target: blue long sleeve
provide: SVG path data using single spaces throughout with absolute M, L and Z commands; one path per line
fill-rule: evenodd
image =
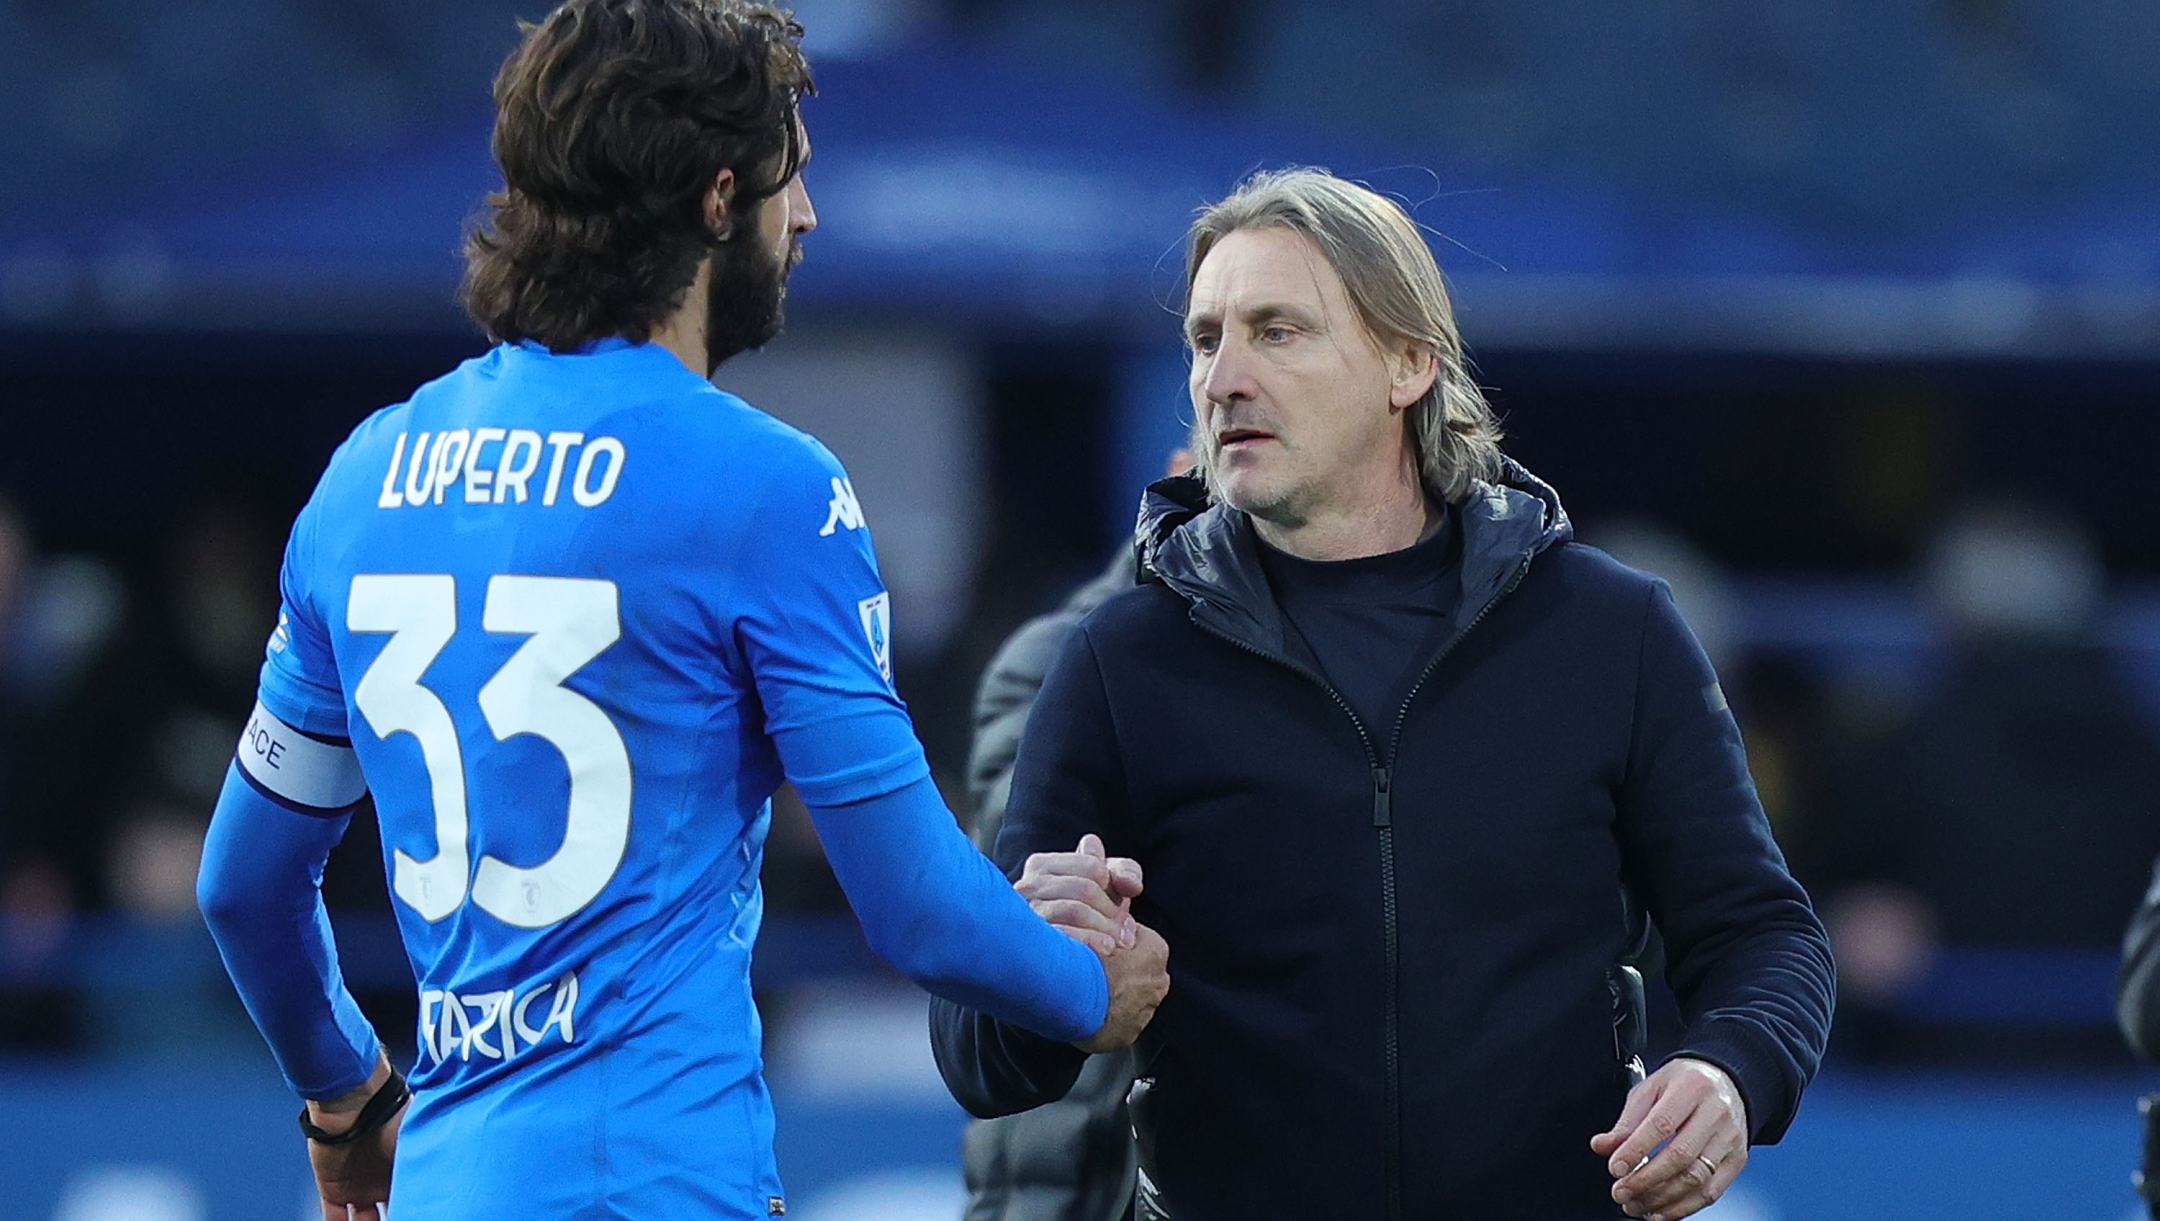
M 1109 996 L 1106 974 L 1096 953 L 1038 918 L 1003 875 L 963 837 L 936 787 L 925 777 L 882 796 L 843 805 L 809 808 L 828 858 L 875 951 L 931 993 L 1063 1043 L 1093 1036 L 1106 1018 Z
M 198 902 L 238 993 L 290 1086 L 305 1099 L 327 1100 L 363 1085 L 378 1060 L 380 1042 L 344 985 L 320 888 L 323 867 L 351 816 L 320 817 L 291 810 L 254 789 L 234 766 L 229 768 L 205 843 L 197 890 Z

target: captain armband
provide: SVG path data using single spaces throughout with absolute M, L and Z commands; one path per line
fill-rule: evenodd
M 238 744 L 235 757 L 241 773 L 254 789 L 281 805 L 301 813 L 322 817 L 342 816 L 366 795 L 367 787 L 355 752 L 347 742 L 310 734 L 286 724 L 258 701 Z

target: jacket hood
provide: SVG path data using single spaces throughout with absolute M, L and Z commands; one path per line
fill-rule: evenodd
M 1258 542 L 1247 514 L 1211 501 L 1202 479 L 1194 472 L 1157 481 L 1143 495 L 1134 537 L 1143 581 L 1158 580 L 1192 603 L 1194 617 L 1274 654 L 1283 652 L 1283 624 L 1259 560 Z M 1465 500 L 1452 508 L 1463 533 L 1461 623 L 1472 621 L 1538 553 L 1572 539 L 1572 526 L 1555 490 L 1505 455 L 1499 482 L 1476 481 Z

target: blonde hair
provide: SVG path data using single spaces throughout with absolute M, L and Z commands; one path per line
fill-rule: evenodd
M 1219 241 L 1234 232 L 1280 226 L 1309 238 L 1341 280 L 1366 330 L 1385 344 L 1409 344 L 1434 352 L 1438 368 L 1432 388 L 1404 414 L 1422 477 L 1430 491 L 1453 504 L 1468 497 L 1473 480 L 1498 481 L 1502 467 L 1499 420 L 1470 375 L 1446 287 L 1436 262 L 1415 223 L 1399 205 L 1379 193 L 1318 168 L 1296 167 L 1255 173 L 1195 218 L 1188 235 L 1186 300 L 1203 260 Z

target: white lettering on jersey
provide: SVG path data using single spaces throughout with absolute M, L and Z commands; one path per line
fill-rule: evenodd
M 415 506 L 425 503 L 432 491 L 436 454 L 428 453 L 428 443 L 432 434 L 423 430 L 415 443 L 404 480 L 403 497 L 405 505 Z M 418 481 L 424 467 L 429 482 L 422 486 Z M 436 437 L 436 450 L 440 449 L 440 438 Z
M 449 485 L 458 477 L 471 437 L 470 429 L 458 429 L 444 433 L 438 438 L 432 504 L 441 505 Z
M 831 537 L 839 527 L 850 531 L 862 528 L 865 524 L 864 516 L 850 480 L 834 476 L 830 481 L 833 494 L 828 506 L 828 517 L 818 533 L 820 537 Z
M 235 758 L 242 771 L 260 787 L 282 799 L 313 810 L 343 811 L 360 802 L 368 790 L 354 750 L 312 738 L 283 722 L 258 701 L 238 743 Z
M 890 613 L 890 601 L 888 592 L 882 592 L 858 603 L 859 617 L 874 660 L 883 676 L 889 683 L 892 679 Z
M 542 506 L 553 506 L 556 501 L 568 451 L 584 442 L 584 434 L 576 432 L 557 431 L 548 433 L 547 442 L 554 450 L 542 500 Z
M 393 452 L 378 501 L 378 508 L 393 509 L 400 507 L 403 502 L 397 487 L 397 477 L 408 437 L 408 433 L 400 432 L 397 436 Z
M 422 1053 L 437 1064 L 456 1058 L 469 1062 L 476 1054 L 484 1059 L 509 1060 L 541 1043 L 550 1029 L 555 1030 L 564 1044 L 576 1042 L 574 1016 L 580 992 L 576 973 L 567 972 L 559 978 L 530 988 L 459 994 L 447 989 L 424 989 L 419 996 L 418 1030 Z M 548 997 L 547 1010 L 536 1027 L 532 1023 L 536 1002 Z
M 490 486 L 493 481 L 493 472 L 479 469 L 484 446 L 501 441 L 507 436 L 507 429 L 483 427 L 474 431 L 472 444 L 464 462 L 464 499 L 466 503 L 489 503 L 492 495 Z
M 461 483 L 463 504 L 526 504 L 545 449 L 552 451 L 539 500 L 543 508 L 557 504 L 567 473 L 571 500 L 582 508 L 595 508 L 610 499 L 619 482 L 626 458 L 626 448 L 619 438 L 564 431 L 546 433 L 522 428 L 483 427 L 397 435 L 376 506 L 382 509 L 444 504 L 453 485 Z M 848 511 L 839 521 L 852 529 L 862 524 L 851 490 L 846 492 Z M 582 448 L 574 464 L 570 454 Z
M 493 504 L 502 504 L 514 491 L 515 503 L 524 504 L 528 497 L 526 485 L 537 467 L 543 445 L 541 435 L 532 429 L 510 429 L 494 478 Z M 516 457 L 522 452 L 522 460 Z
M 616 438 L 603 436 L 594 438 L 584 449 L 580 457 L 572 487 L 573 500 L 582 507 L 595 507 L 605 502 L 612 494 L 622 470 L 625 456 L 623 444 Z M 611 456 L 598 488 L 591 486 L 590 476 L 597 457 L 603 454 Z
M 466 853 L 470 829 L 463 756 L 456 724 L 441 697 L 421 680 L 458 630 L 456 582 L 452 574 L 360 574 L 352 577 L 347 602 L 347 628 L 356 633 L 389 633 L 390 639 L 353 687 L 353 704 L 380 738 L 408 732 L 419 744 L 433 806 L 435 853 L 424 860 L 394 848 L 391 892 L 431 923 L 451 915 L 470 897 L 476 906 L 516 928 L 542 928 L 566 919 L 597 897 L 620 866 L 628 840 L 633 787 L 630 759 L 621 733 L 599 705 L 561 684 L 621 637 L 618 587 L 609 581 L 499 574 L 489 579 L 481 624 L 487 633 L 529 637 L 478 691 L 478 707 L 497 741 L 531 733 L 561 752 L 569 772 L 568 814 L 560 847 L 538 866 L 515 866 L 483 852 L 468 876 Z

